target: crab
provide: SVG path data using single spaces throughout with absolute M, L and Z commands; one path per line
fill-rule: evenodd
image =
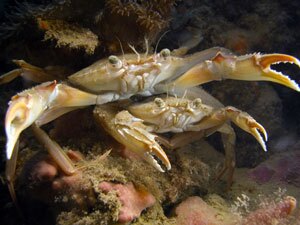
M 149 55 L 148 51 L 142 56 L 135 51 L 135 54 L 124 54 L 118 57 L 113 55 L 99 61 L 84 69 L 69 76 L 66 81 L 61 82 L 53 81 L 48 81 L 29 89 L 23 91 L 12 97 L 5 117 L 5 128 L 7 137 L 6 152 L 7 161 L 6 175 L 11 193 L 13 193 L 13 182 L 18 150 L 18 139 L 22 131 L 30 126 L 37 138 L 45 147 L 61 169 L 66 175 L 75 173 L 76 169 L 59 145 L 46 134 L 40 127 L 64 114 L 79 108 L 95 105 L 101 105 L 111 102 L 124 100 L 136 95 L 149 96 L 166 93 L 171 96 L 182 96 L 186 93 L 188 98 L 201 97 L 204 104 L 212 104 L 216 109 L 222 106 L 213 98 L 197 86 L 211 81 L 227 79 L 246 80 L 261 80 L 279 83 L 300 92 L 299 86 L 287 76 L 270 68 L 271 64 L 284 63 L 292 63 L 300 67 L 299 60 L 291 56 L 283 54 L 253 54 L 241 56 L 236 56 L 227 49 L 216 47 L 185 56 L 186 49 L 174 51 L 164 49 L 157 53 Z M 16 61 L 22 67 L 2 75 L 0 82 L 5 83 L 20 75 L 41 81 L 48 80 L 56 74 L 47 70 L 38 68 L 23 61 Z M 148 146 L 134 150 L 153 165 L 157 164 L 153 155 L 161 159 L 170 170 L 170 164 L 165 153 L 154 143 L 149 141 L 145 138 L 135 145 Z M 212 119 L 210 125 L 203 129 L 206 136 L 209 132 L 211 127 L 212 131 L 218 130 L 224 133 L 222 123 L 219 128 Z M 222 114 L 220 110 L 215 116 L 226 117 L 231 113 Z M 229 117 L 234 121 L 238 118 Z M 264 131 L 259 125 L 261 131 Z M 130 129 L 135 130 L 132 126 Z M 142 119 L 145 119 L 143 114 Z
M 239 127 L 253 136 L 259 143 L 266 152 L 265 142 L 267 139 L 267 133 L 263 126 L 257 122 L 247 113 L 231 106 L 219 108 L 215 108 L 203 103 L 199 97 L 192 100 L 184 98 L 170 97 L 161 98 L 157 96 L 153 101 L 134 104 L 129 105 L 125 110 L 120 109 L 119 103 L 106 104 L 97 106 L 94 111 L 95 118 L 104 128 L 111 135 L 119 142 L 131 150 L 140 155 L 158 170 L 164 172 L 162 166 L 150 155 L 152 151 L 168 170 L 172 167 L 164 151 L 159 144 L 159 142 L 171 149 L 181 147 L 195 140 L 212 134 L 219 131 L 222 135 L 222 138 L 225 150 L 225 163 L 223 168 L 219 173 L 218 178 L 228 169 L 228 186 L 231 185 L 233 173 L 235 166 L 235 155 L 234 148 L 236 136 L 234 130 L 227 121 L 231 121 Z M 172 132 L 177 134 L 169 140 L 156 135 L 159 133 L 165 133 Z M 264 137 L 259 134 L 262 133 Z

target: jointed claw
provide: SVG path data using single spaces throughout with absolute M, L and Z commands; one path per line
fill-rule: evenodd
M 229 79 L 251 81 L 271 81 L 286 86 L 299 92 L 300 89 L 298 84 L 287 76 L 275 70 L 271 69 L 271 65 L 283 63 L 288 63 L 297 65 L 300 69 L 300 63 L 298 59 L 289 55 L 281 54 L 259 54 L 259 53 L 240 56 L 236 56 L 220 52 L 212 59 L 204 61 L 193 67 L 169 85 L 170 88 L 182 90 L 196 85 L 200 85 L 211 81 Z
M 147 126 L 143 124 L 142 120 L 131 115 L 128 111 L 124 111 L 118 112 L 118 108 L 114 106 L 108 105 L 103 105 L 95 108 L 94 113 L 96 120 L 103 126 L 105 130 L 109 133 L 119 142 L 138 155 L 153 166 L 159 171 L 164 172 L 164 170 L 161 166 L 153 156 L 161 160 L 167 170 L 171 170 L 171 165 L 167 156 L 164 151 L 161 147 L 156 141 L 156 135 L 152 134 L 147 131 Z

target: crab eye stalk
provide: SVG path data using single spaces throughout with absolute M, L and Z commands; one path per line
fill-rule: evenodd
M 166 48 L 164 49 L 162 49 L 160 53 L 160 54 L 164 59 L 168 58 L 171 54 L 170 50 Z
M 108 60 L 109 64 L 112 68 L 119 69 L 122 67 L 122 62 L 117 56 L 113 55 L 109 56 Z
M 163 99 L 159 98 L 155 98 L 154 102 L 159 108 L 163 108 L 165 105 L 165 103 Z
M 192 105 L 195 107 L 193 108 L 197 108 L 201 106 L 202 104 L 202 100 L 199 98 L 197 98 L 193 100 Z

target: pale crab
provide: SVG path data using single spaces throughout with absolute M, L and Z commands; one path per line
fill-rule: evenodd
M 157 96 L 154 101 L 132 104 L 128 106 L 123 111 L 119 104 L 112 103 L 97 106 L 94 111 L 95 118 L 104 128 L 111 135 L 119 142 L 131 150 L 137 153 L 142 151 L 145 154 L 151 154 L 151 151 L 155 151 L 157 156 L 167 169 L 171 168 L 170 163 L 164 151 L 158 143 L 159 142 L 171 149 L 181 147 L 200 138 L 208 136 L 218 131 L 222 134 L 222 138 L 225 150 L 225 164 L 223 168 L 219 173 L 218 177 L 222 176 L 225 171 L 229 169 L 228 186 L 230 186 L 235 165 L 235 153 L 234 149 L 236 136 L 233 129 L 227 121 L 231 121 L 239 127 L 253 136 L 260 144 L 266 152 L 266 146 L 264 140 L 267 140 L 267 134 L 263 126 L 258 123 L 248 114 L 231 106 L 216 108 L 202 103 L 201 98 L 196 98 L 192 100 L 184 98 L 170 97 L 161 98 Z M 158 162 L 152 158 L 145 158 L 159 171 L 164 172 L 164 170 Z M 169 140 L 155 134 L 170 132 L 177 133 Z M 260 134 L 264 134 L 264 139 Z
M 293 63 L 300 67 L 300 62 L 292 56 L 281 54 L 254 54 L 242 56 L 236 56 L 223 48 L 216 47 L 186 56 L 178 54 L 186 51 L 172 51 L 165 49 L 152 55 L 126 54 L 119 57 L 111 56 L 106 59 L 101 60 L 86 68 L 68 77 L 67 81 L 61 82 L 46 82 L 15 95 L 10 101 L 5 120 L 5 127 L 7 138 L 6 152 L 7 160 L 6 176 L 10 184 L 10 190 L 13 194 L 12 181 L 15 169 L 18 149 L 18 139 L 21 132 L 28 127 L 31 126 L 38 139 L 45 147 L 61 169 L 67 174 L 72 174 L 77 170 L 57 143 L 49 138 L 47 134 L 38 127 L 49 122 L 70 111 L 91 105 L 101 105 L 114 101 L 127 99 L 135 95 L 150 96 L 165 93 L 175 96 L 183 96 L 186 92 L 189 99 L 197 97 L 201 98 L 204 104 L 212 105 L 217 108 L 221 107 L 214 98 L 196 86 L 215 80 L 231 79 L 242 80 L 262 80 L 276 82 L 300 92 L 299 86 L 288 77 L 270 68 L 271 64 L 284 63 Z M 156 142 L 150 142 L 145 138 L 135 145 L 144 147 L 133 149 L 143 158 L 158 168 L 154 155 L 166 165 L 167 169 L 171 168 L 170 163 L 165 153 Z M 225 108 L 211 114 L 211 118 L 195 129 L 199 131 L 201 126 L 205 135 L 216 130 L 232 135 L 231 131 L 223 131 L 222 120 L 228 117 L 235 122 L 240 118 L 232 116 L 238 111 L 230 112 L 230 108 Z M 0 82 L 9 81 L 19 75 L 28 76 L 34 80 L 43 81 L 43 77 L 53 77 L 53 73 L 30 65 L 22 61 L 17 61 L 22 67 L 2 76 Z M 263 141 L 257 136 L 257 128 L 265 134 L 263 127 L 256 123 L 246 122 L 250 117 L 246 117 L 246 121 L 236 123 L 245 129 L 250 130 L 264 147 Z M 232 150 L 226 150 L 228 155 L 233 155 Z M 220 121 L 216 122 L 214 116 L 220 117 Z M 234 156 L 226 156 L 230 159 L 234 160 Z M 206 112 L 200 110 L 200 115 Z M 232 169 L 234 163 L 230 161 Z M 146 115 L 141 115 L 143 120 Z M 228 125 L 226 129 L 231 130 Z M 135 128 L 130 128 L 134 132 Z

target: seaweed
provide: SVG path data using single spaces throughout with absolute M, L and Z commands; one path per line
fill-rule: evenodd
M 57 47 L 61 47 L 65 46 L 71 49 L 73 48 L 76 49 L 80 48 L 84 48 L 87 54 L 94 54 L 95 48 L 99 45 L 98 36 L 94 34 L 91 30 L 81 27 L 77 25 L 68 23 L 64 21 L 58 20 L 46 20 L 38 19 L 38 23 L 40 28 L 46 31 L 45 33 L 44 40 L 57 40 Z

